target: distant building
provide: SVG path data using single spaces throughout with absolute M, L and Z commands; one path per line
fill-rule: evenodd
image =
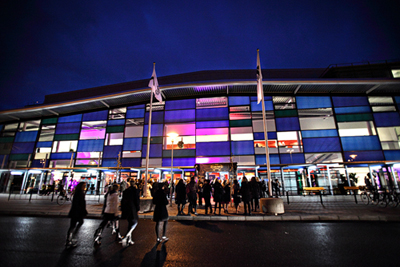
M 336 193 L 340 183 L 350 184 L 350 177 L 359 176 L 357 184 L 363 184 L 365 175 L 372 173 L 376 178 L 373 182 L 380 186 L 398 186 L 400 164 L 400 62 L 385 62 L 373 64 L 333 65 L 326 69 L 293 69 L 263 70 L 269 148 L 272 178 L 281 180 L 285 190 L 300 193 L 303 186 L 322 186 L 332 193 Z M 117 170 L 122 174 L 120 179 L 135 178 L 144 178 L 149 112 L 150 90 L 148 79 L 63 93 L 47 95 L 43 104 L 0 112 L 0 192 L 7 192 L 11 189 L 24 193 L 42 188 L 43 184 L 62 184 L 66 186 L 74 181 L 83 180 L 94 186 L 96 193 L 109 182 L 115 180 Z M 251 176 L 266 177 L 265 142 L 262 119 L 261 104 L 257 105 L 255 70 L 213 70 L 158 77 L 164 102 L 153 101 L 149 165 L 152 179 L 170 179 L 171 151 L 174 145 L 173 160 L 175 178 L 183 178 L 194 174 L 196 164 L 224 164 L 237 163 L 236 177 Z M 228 178 L 230 173 L 217 170 L 213 172 L 208 172 L 206 177 Z M 172 131 L 179 135 L 174 142 L 166 135 Z

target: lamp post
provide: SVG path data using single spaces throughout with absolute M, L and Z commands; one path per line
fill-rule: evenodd
M 172 132 L 167 134 L 171 139 L 172 146 L 171 155 L 171 173 L 170 190 L 170 206 L 172 206 L 172 199 L 174 179 L 173 176 L 173 158 L 174 140 L 177 136 L 178 138 L 178 134 Z

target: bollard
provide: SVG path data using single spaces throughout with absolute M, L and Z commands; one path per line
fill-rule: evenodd
M 11 186 L 10 189 L 8 200 L 9 202 L 11 194 L 13 190 L 13 187 L 15 186 Z
M 30 196 L 29 201 L 30 203 L 31 201 L 33 190 L 31 188 L 30 192 Z
M 290 191 L 286 191 L 287 199 L 287 203 L 290 204 L 289 198 L 289 194 L 287 193 Z
M 53 202 L 54 195 L 54 191 L 53 190 L 52 199 L 51 197 L 51 202 Z

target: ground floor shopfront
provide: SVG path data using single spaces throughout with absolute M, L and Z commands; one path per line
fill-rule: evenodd
M 383 189 L 399 189 L 400 179 L 400 164 L 388 163 L 377 163 L 351 164 L 325 164 L 293 166 L 271 166 L 271 180 L 281 182 L 281 193 L 287 192 L 292 195 L 303 194 L 303 187 L 323 187 L 327 194 L 345 194 L 343 186 L 365 186 L 366 180 L 370 180 L 371 184 Z M 0 169 L 0 193 L 18 193 L 22 194 L 37 193 L 41 194 L 45 192 L 57 191 L 61 188 L 65 190 L 73 190 L 77 183 L 82 181 L 87 183 L 87 194 L 104 194 L 106 186 L 114 182 L 120 183 L 131 178 L 135 180 L 140 179 L 145 180 L 145 168 L 117 169 L 79 169 L 75 168 L 65 169 L 53 169 L 49 168 L 41 169 Z M 238 166 L 234 172 L 216 169 L 205 171 L 204 175 L 200 175 L 199 179 L 210 179 L 230 180 L 237 179 L 240 183 L 245 176 L 249 181 L 253 176 L 268 183 L 267 167 L 261 166 Z M 171 181 L 171 169 L 163 168 L 150 168 L 148 172 L 147 182 Z M 174 184 L 180 179 L 188 180 L 191 176 L 198 175 L 197 168 L 174 167 L 172 172 Z

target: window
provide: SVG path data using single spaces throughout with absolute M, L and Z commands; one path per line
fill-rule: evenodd
M 253 132 L 252 127 L 232 127 L 234 128 L 230 128 L 231 136 L 231 140 L 233 141 L 252 140 L 253 140 Z
M 42 125 L 39 137 L 39 142 L 46 141 L 53 141 L 55 132 L 55 125 Z
M 372 97 L 368 97 L 369 102 L 372 107 L 373 112 L 381 112 L 392 111 L 396 111 L 396 109 L 394 105 L 394 102 L 392 97 L 380 97 L 374 96 Z
M 400 69 L 393 69 L 392 72 L 393 78 L 400 78 Z
M 107 133 L 106 136 L 105 141 L 105 145 L 109 146 L 110 145 L 122 145 L 123 143 L 123 133 Z
M 108 119 L 110 120 L 121 119 L 125 119 L 126 115 L 126 107 L 122 107 L 124 108 L 117 108 L 109 110 L 109 114 Z
M 77 154 L 76 161 L 75 165 L 82 166 L 80 165 L 99 166 L 97 165 L 101 166 L 101 159 L 102 153 L 100 152 L 78 152 Z
M 226 97 L 214 97 L 210 98 L 200 98 L 196 99 L 196 109 L 215 108 L 223 107 L 227 107 L 228 103 L 228 101 Z
M 302 152 L 302 144 L 301 135 L 299 131 L 293 131 L 289 132 L 277 132 L 278 146 L 280 154 L 281 153 L 291 153 Z
M 254 120 L 252 121 L 253 127 L 253 131 L 256 132 L 264 132 L 264 128 L 263 121 L 261 120 Z M 268 132 L 272 132 L 276 131 L 275 120 L 273 119 L 267 119 L 267 130 Z
M 391 150 L 400 149 L 400 127 L 378 127 L 377 130 L 378 134 L 381 144 L 383 150 Z
M 305 157 L 306 163 L 314 164 L 323 163 L 328 163 L 343 162 L 343 159 L 341 153 L 331 153 L 311 154 L 307 154 L 306 152 Z
M 302 130 L 306 130 L 327 129 L 334 129 L 336 128 L 332 110 L 331 108 L 320 108 L 318 109 L 306 109 L 300 110 L 298 111 L 299 115 L 300 126 Z
M 88 121 L 82 123 L 82 128 L 79 139 L 83 140 L 90 139 L 103 139 L 105 138 L 106 130 L 106 121 Z
M 20 123 L 18 131 L 37 131 L 39 130 L 40 120 L 36 120 L 34 121 L 30 121 L 22 122 Z
M 49 159 L 49 156 L 51 152 L 51 147 L 39 147 L 41 148 L 36 148 L 36 151 L 34 159 Z
M 143 133 L 143 126 L 127 126 L 125 129 L 125 138 L 138 137 L 142 137 Z
M 203 128 L 201 129 L 196 129 L 196 142 L 214 142 L 225 141 L 229 141 L 229 128 Z
M 376 133 L 373 122 L 371 121 L 361 121 L 357 122 L 346 122 L 338 123 L 338 126 L 339 136 L 343 137 L 346 136 L 361 136 L 376 135 Z
M 285 96 L 273 96 L 273 102 L 276 110 L 295 109 L 296 109 L 295 97 Z
M 52 152 L 54 153 L 65 152 L 75 152 L 77 149 L 78 141 L 54 141 L 53 146 Z

